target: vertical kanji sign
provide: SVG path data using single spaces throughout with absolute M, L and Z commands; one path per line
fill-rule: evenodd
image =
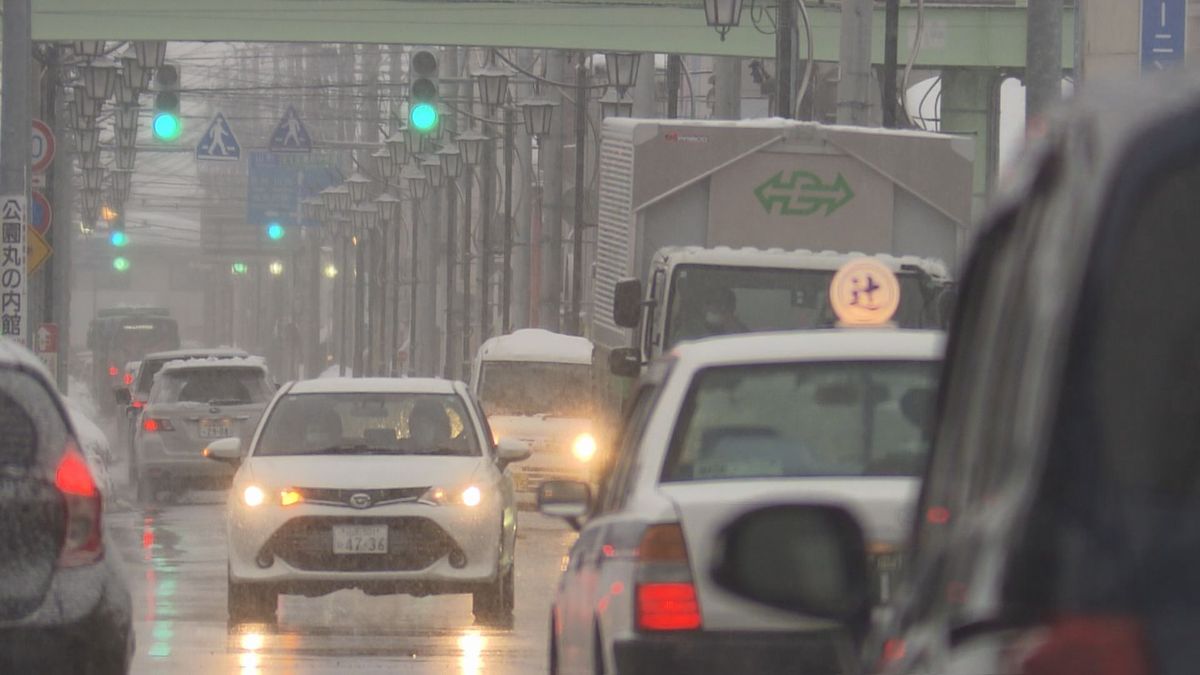
M 27 332 L 25 323 L 26 311 L 26 260 L 27 256 L 26 227 L 26 204 L 24 195 L 0 195 L 0 334 L 25 343 Z

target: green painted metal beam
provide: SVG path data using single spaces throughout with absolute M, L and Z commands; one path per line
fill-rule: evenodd
M 705 23 L 700 0 L 628 0 L 601 2 L 594 0 L 515 0 L 511 2 L 392 0 L 33 0 L 33 39 L 44 41 L 105 38 L 110 40 L 161 39 L 176 41 L 342 42 L 556 48 L 771 57 L 775 39 L 754 29 L 747 10 L 741 26 L 731 31 L 723 43 Z M 924 43 L 916 65 L 1022 68 L 1025 54 L 1025 8 L 1011 6 L 977 7 L 934 6 L 926 9 Z M 816 59 L 837 61 L 840 9 L 819 5 L 810 8 Z M 905 62 L 916 20 L 916 10 L 905 6 L 901 16 L 901 61 Z M 882 63 L 883 9 L 876 12 L 875 60 Z M 1073 44 L 1073 16 L 1069 11 L 1064 21 L 1064 46 Z M 1065 48 L 1064 65 L 1070 68 L 1071 48 Z

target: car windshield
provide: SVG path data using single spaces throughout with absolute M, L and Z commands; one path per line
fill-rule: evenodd
M 543 362 L 484 362 L 480 376 L 479 399 L 487 415 L 535 416 L 540 415 L 560 417 L 588 417 L 591 409 L 592 383 L 592 369 L 590 365 Z
M 838 322 L 829 300 L 829 285 L 836 270 L 772 269 L 768 268 L 679 265 L 674 272 L 674 289 L 667 312 L 666 349 L 681 341 L 728 334 L 832 327 Z M 909 272 L 896 275 L 900 284 L 901 300 L 893 321 L 901 328 L 941 328 L 941 320 L 936 299 L 945 284 Z
M 350 393 L 288 394 L 277 402 L 268 417 L 254 452 L 256 456 L 336 455 L 430 455 L 472 457 L 481 455 L 476 429 L 460 396 L 451 394 Z
M 840 362 L 717 367 L 705 369 L 695 377 L 676 426 L 662 472 L 663 481 L 704 481 L 752 478 L 834 476 L 915 476 L 922 470 L 929 445 L 928 428 L 937 372 L 934 362 Z
M 150 404 L 190 403 L 234 405 L 266 403 L 273 393 L 265 372 L 260 368 L 234 367 L 203 367 L 195 368 L 169 369 L 161 373 L 151 391 Z

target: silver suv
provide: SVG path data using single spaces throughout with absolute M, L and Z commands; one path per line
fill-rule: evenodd
M 189 487 L 226 487 L 233 475 L 231 467 L 205 460 L 202 452 L 211 441 L 229 437 L 249 438 L 274 391 L 264 362 L 258 357 L 243 358 L 215 358 L 172 361 L 164 365 L 156 377 L 135 436 L 138 499 L 142 501 L 154 501 L 164 489 L 173 497 Z

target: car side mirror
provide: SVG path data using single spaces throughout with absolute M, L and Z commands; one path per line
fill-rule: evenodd
M 718 585 L 741 597 L 798 614 L 840 622 L 860 644 L 870 624 L 872 600 L 867 552 L 862 528 L 853 515 L 841 507 L 811 504 L 768 506 L 745 513 L 726 526 L 719 535 L 712 577 Z
M 229 464 L 235 467 L 239 466 L 242 460 L 241 449 L 241 439 L 234 437 L 217 440 L 209 444 L 203 451 L 203 456 L 212 460 Z
M 615 284 L 613 307 L 613 320 L 616 325 L 626 328 L 635 328 L 641 320 L 642 296 L 642 287 L 639 279 L 625 279 Z
M 611 373 L 619 377 L 636 377 L 640 374 L 641 368 L 641 360 L 639 351 L 635 348 L 631 347 L 614 348 L 609 354 L 608 361 L 609 368 Z
M 576 481 L 552 480 L 540 483 L 537 493 L 537 509 L 544 515 L 565 519 L 576 531 L 581 528 L 580 519 L 589 514 L 591 503 L 591 488 L 587 483 Z
M 113 395 L 115 400 L 118 405 L 130 405 L 132 401 L 132 395 L 129 389 L 123 387 L 119 388 L 113 389 Z
M 507 438 L 503 438 L 496 444 L 496 456 L 498 464 L 502 470 L 510 464 L 520 462 L 529 458 L 532 454 L 531 449 L 527 444 L 515 439 Z

